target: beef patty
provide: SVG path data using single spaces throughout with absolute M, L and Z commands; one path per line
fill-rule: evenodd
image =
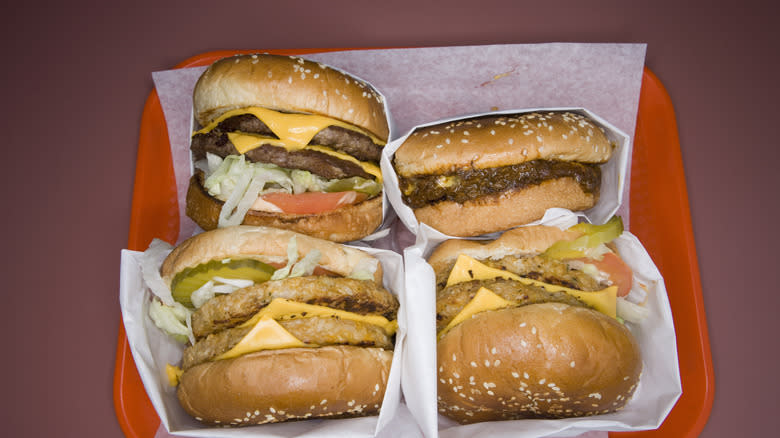
M 494 168 L 476 169 L 470 168 L 458 169 L 446 174 L 431 175 L 399 176 L 399 184 L 404 202 L 412 208 L 419 208 L 439 202 L 449 201 L 463 203 L 481 196 L 499 194 L 506 191 L 517 190 L 542 183 L 547 180 L 568 177 L 572 178 L 580 185 L 584 192 L 598 196 L 601 182 L 601 170 L 598 165 L 556 160 L 534 160 L 526 162 Z

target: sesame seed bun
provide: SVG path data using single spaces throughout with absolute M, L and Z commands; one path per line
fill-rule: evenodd
M 259 106 L 277 110 L 325 115 L 360 127 L 383 139 L 388 139 L 389 129 L 382 98 L 370 85 L 345 73 L 322 64 L 297 57 L 266 54 L 248 55 L 239 55 L 218 60 L 207 69 L 197 82 L 193 94 L 194 115 L 197 121 L 203 126 L 230 110 L 252 106 Z
M 578 183 L 572 178 L 560 178 L 546 181 L 526 188 L 478 198 L 464 202 L 442 201 L 424 207 L 413 209 L 416 219 L 450 236 L 469 237 L 505 230 L 541 219 L 548 208 L 566 208 L 573 211 L 585 210 L 594 206 L 599 198 L 594 194 L 584 192 Z
M 277 227 L 336 242 L 346 242 L 358 240 L 370 234 L 381 225 L 383 218 L 382 196 L 375 196 L 358 203 L 344 206 L 338 209 L 316 214 L 299 214 L 249 210 L 243 220 L 242 224 L 249 225 Z M 219 215 L 224 202 L 210 195 L 199 180 L 198 175 L 194 175 L 190 181 L 186 197 L 186 214 L 204 230 L 211 230 L 217 228 Z
M 571 112 L 555 111 L 486 116 L 453 121 L 415 130 L 395 152 L 393 160 L 404 202 L 412 208 L 417 220 L 451 236 L 473 236 L 504 230 L 540 219 L 548 208 L 558 207 L 578 211 L 589 209 L 598 202 L 601 182 L 601 165 L 612 157 L 614 147 L 601 127 L 585 116 Z
M 636 388 L 642 368 L 638 345 L 626 327 L 612 318 L 584 307 L 575 307 L 559 303 L 543 303 L 479 313 L 450 330 L 438 341 L 438 388 L 439 412 L 461 423 L 531 418 L 559 418 L 603 414 L 620 410 L 631 397 Z
M 177 273 L 212 260 L 221 260 L 229 258 L 250 258 L 269 263 L 287 263 L 287 247 L 294 236 L 298 252 L 301 258 L 311 251 L 316 249 L 322 254 L 318 265 L 331 272 L 347 277 L 357 266 L 366 266 L 371 263 L 375 264 L 374 280 L 377 284 L 382 285 L 382 268 L 378 260 L 368 253 L 330 241 L 313 237 L 287 230 L 265 227 L 243 225 L 217 229 L 197 234 L 178 245 L 165 259 L 160 269 L 163 280 L 169 285 Z
M 423 128 L 412 133 L 395 153 L 395 167 L 400 176 L 447 173 L 454 168 L 471 167 L 481 169 L 502 166 L 540 159 L 549 159 L 595 163 L 604 163 L 611 157 L 613 148 L 602 129 L 585 116 L 569 112 L 553 112 L 545 113 L 534 112 L 512 115 L 491 116 L 459 120 Z
M 280 350 L 267 350 L 231 359 L 203 363 L 187 370 L 181 376 L 177 394 L 181 404 L 186 411 L 201 422 L 222 425 L 250 425 L 311 418 L 339 418 L 377 414 L 382 403 L 390 370 L 393 352 L 381 349 L 346 346 L 329 346 L 318 348 L 296 348 Z

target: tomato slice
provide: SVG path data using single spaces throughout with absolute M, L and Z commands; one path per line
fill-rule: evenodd
M 366 199 L 368 195 L 364 193 L 353 191 L 347 191 L 343 192 L 306 192 L 298 194 L 291 194 L 279 192 L 275 193 L 271 193 L 261 196 L 263 200 L 276 206 L 285 213 L 296 214 L 316 214 L 334 210 L 343 206 L 357 203 Z
M 584 262 L 593 265 L 599 270 L 607 274 L 614 285 L 618 286 L 617 296 L 622 297 L 627 295 L 630 291 L 632 286 L 633 276 L 631 268 L 617 255 L 611 252 L 607 252 L 603 256 L 601 260 L 591 259 L 585 259 Z

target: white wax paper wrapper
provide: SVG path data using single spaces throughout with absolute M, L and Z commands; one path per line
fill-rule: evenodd
M 634 271 L 635 287 L 641 287 L 647 291 L 646 307 L 650 315 L 640 324 L 627 324 L 640 345 L 643 362 L 643 370 L 638 387 L 632 399 L 622 410 L 615 413 L 591 417 L 554 420 L 529 420 L 486 422 L 463 426 L 437 413 L 436 331 L 435 326 L 435 282 L 433 269 L 425 261 L 435 247 L 448 237 L 425 225 L 421 225 L 415 244 L 404 251 L 406 275 L 406 301 L 415 305 L 406 307 L 409 333 L 415 333 L 407 338 L 405 353 L 415 365 L 405 370 L 401 387 L 407 404 L 427 437 L 439 436 L 448 438 L 484 436 L 497 437 L 525 437 L 570 436 L 593 430 L 625 431 L 655 429 L 661 424 L 682 393 L 673 320 L 663 279 L 650 257 L 636 237 L 625 231 L 615 242 L 621 255 Z M 563 209 L 550 210 L 539 223 L 566 228 L 577 223 L 579 215 Z
M 208 427 L 196 421 L 181 408 L 175 394 L 175 388 L 169 385 L 165 371 L 165 364 L 179 364 L 183 348 L 155 326 L 148 315 L 152 294 L 145 286 L 140 268 L 142 252 L 122 250 L 121 258 L 120 306 L 129 346 L 145 388 L 166 432 L 177 436 L 214 437 L 324 437 L 342 438 L 346 436 L 373 437 L 391 424 L 409 432 L 409 436 L 419 435 L 419 430 L 405 410 L 397 416 L 401 403 L 400 379 L 403 365 L 404 347 L 408 332 L 404 309 L 405 305 L 403 263 L 400 254 L 387 250 L 360 247 L 379 259 L 383 266 L 385 287 L 399 298 L 398 328 L 393 360 L 381 411 L 378 416 L 344 419 L 310 420 L 235 428 L 218 428 Z
M 496 110 L 565 107 L 587 108 L 629 135 L 629 147 L 635 128 L 646 46 L 638 44 L 546 43 L 347 51 L 309 54 L 304 57 L 340 68 L 369 82 L 383 94 L 389 107 L 392 127 L 391 139 L 409 131 L 412 127 L 436 120 Z M 205 67 L 154 72 L 153 78 L 166 120 L 179 198 L 181 240 L 197 232 L 197 226 L 184 215 L 184 199 L 190 173 L 189 143 L 193 86 Z M 626 174 L 622 202 L 618 211 L 628 228 L 629 206 L 628 199 L 630 175 Z M 632 159 L 628 149 L 628 163 Z
M 474 114 L 466 117 L 480 117 L 490 115 L 498 115 L 533 112 L 545 113 L 552 111 L 560 112 L 565 111 L 584 115 L 588 117 L 605 130 L 606 135 L 610 142 L 616 145 L 613 155 L 607 163 L 601 165 L 602 179 L 599 199 L 595 206 L 583 213 L 590 223 L 603 224 L 617 212 L 623 204 L 631 153 L 630 138 L 616 127 L 592 112 L 583 108 L 529 108 L 494 112 Z M 417 234 L 419 228 L 419 224 L 412 209 L 403 202 L 398 182 L 398 177 L 392 165 L 393 156 L 398 149 L 416 129 L 453 121 L 460 118 L 448 118 L 427 123 L 412 128 L 403 136 L 394 140 L 385 147 L 383 151 L 380 164 L 385 181 L 385 193 L 398 217 L 412 233 Z M 521 142 L 517 144 L 519 148 L 523 147 Z

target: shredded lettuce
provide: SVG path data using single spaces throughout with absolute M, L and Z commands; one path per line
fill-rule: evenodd
M 378 266 L 378 260 L 373 258 L 364 258 L 359 261 L 354 267 L 352 271 L 347 277 L 360 280 L 374 280 L 375 276 Z
M 650 310 L 641 305 L 633 303 L 622 297 L 618 297 L 617 302 L 617 315 L 623 320 L 634 323 L 641 323 L 649 314 Z
M 165 305 L 174 305 L 174 301 L 170 288 L 162 278 L 159 270 L 164 260 L 173 249 L 173 246 L 162 240 L 154 238 L 145 252 L 144 250 L 141 260 L 141 269 L 143 280 L 152 293 L 160 299 Z
M 206 162 L 196 162 L 196 167 L 204 171 L 206 175 L 204 186 L 209 194 L 224 202 L 217 226 L 222 227 L 240 224 L 247 212 L 258 197 L 266 193 L 277 192 L 296 194 L 307 192 L 333 192 L 354 190 L 374 196 L 382 191 L 382 185 L 374 180 L 357 177 L 329 180 L 304 170 L 283 168 L 267 163 L 255 163 L 247 161 L 244 155 L 229 155 L 223 159 L 215 154 L 207 153 Z
M 310 251 L 299 261 L 299 256 L 297 246 L 297 241 L 294 235 L 288 243 L 287 250 L 287 263 L 285 267 L 275 270 L 270 280 L 279 280 L 287 278 L 299 277 L 307 275 L 311 275 L 318 264 L 322 255 L 320 251 L 314 248 Z
M 316 249 L 312 249 L 299 261 L 293 266 L 288 277 L 298 277 L 311 275 L 318 264 L 322 255 L 320 251 Z
M 194 344 L 194 337 L 192 333 L 190 319 L 191 315 L 189 310 L 179 303 L 173 303 L 176 305 L 170 306 L 166 305 L 154 298 L 150 304 L 149 315 L 156 326 L 175 339 L 179 342 L 185 343 L 189 341 Z

